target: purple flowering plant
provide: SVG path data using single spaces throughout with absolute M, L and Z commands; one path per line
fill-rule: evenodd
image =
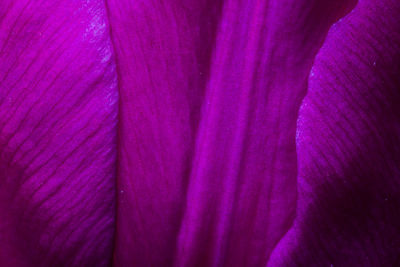
M 15 267 L 46 266 L 85 266 L 264 267 L 358 267 L 400 266 L 400 0 L 0 0 L 0 266 Z

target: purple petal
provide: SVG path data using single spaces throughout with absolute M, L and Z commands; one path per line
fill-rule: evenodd
M 146 1 L 116 0 L 108 1 L 113 38 L 116 50 L 121 100 L 120 104 L 118 200 L 117 234 L 115 254 L 115 262 L 117 266 L 135 265 L 140 266 L 165 266 L 172 265 L 175 252 L 175 245 L 183 213 L 185 194 L 192 162 L 195 138 L 200 117 L 200 108 L 209 74 L 209 61 L 222 2 L 213 0 L 188 2 L 182 1 Z
M 1 266 L 107 266 L 111 261 L 114 223 L 115 195 L 114 189 L 115 181 L 117 93 L 115 67 L 104 4 L 101 0 L 84 1 L 74 0 L 51 1 L 3 0 L 0 4 L 0 258 Z
M 293 227 L 279 245 L 270 261 L 268 266 L 400 266 L 400 216 L 398 210 L 400 206 L 400 109 L 398 105 L 400 98 L 400 2 L 395 0 L 362 0 L 351 14 L 334 26 L 318 56 L 310 77 L 309 91 L 304 101 L 300 114 L 298 134 L 299 176 L 299 198 L 297 216 Z
M 291 225 L 295 214 L 296 200 L 296 158 L 295 139 L 297 114 L 302 99 L 306 92 L 307 78 L 315 55 L 332 23 L 342 16 L 352 7 L 353 1 L 204 1 L 115 1 L 109 1 L 110 19 L 117 58 L 121 97 L 119 139 L 118 211 L 115 262 L 117 266 L 135 265 L 218 266 L 264 266 L 273 248 Z

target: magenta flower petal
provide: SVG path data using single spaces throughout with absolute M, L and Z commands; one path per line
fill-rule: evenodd
M 27 1 L 4 0 L 0 2 L 0 266 L 105 266 L 111 263 L 113 240 L 115 209 L 115 177 L 117 94 L 115 66 L 104 4 L 102 1 Z
M 348 16 L 337 22 L 355 7 L 356 0 L 250 0 L 246 1 L 228 0 L 157 1 L 151 0 L 65 0 L 53 1 L 5 0 L 0 3 L 0 266 L 338 266 L 395 266 L 400 264 L 400 218 L 397 214 L 400 203 L 398 181 L 400 148 L 400 90 L 400 3 L 395 0 L 362 0 Z
M 399 173 L 400 149 L 400 2 L 393 0 L 376 1 L 372 0 L 362 0 L 352 13 L 332 28 L 311 72 L 309 91 L 304 101 L 300 114 L 298 133 L 299 181 L 299 196 L 297 217 L 292 228 L 276 249 L 269 266 L 399 266 L 400 262 L 400 194 Z
M 167 266 L 172 265 L 185 202 L 185 194 L 193 159 L 195 139 L 200 118 L 200 110 L 206 85 L 209 75 L 210 56 L 212 52 L 222 2 L 210 0 L 204 1 L 169 1 L 165 2 L 145 1 L 116 0 L 108 2 L 112 32 L 117 58 L 121 101 L 120 106 L 118 178 L 118 209 L 115 260 L 116 266 L 136 265 L 141 266 Z
M 109 1 L 110 19 L 117 58 L 121 97 L 120 107 L 117 239 L 114 262 L 119 266 L 135 265 L 218 266 L 264 266 L 273 248 L 291 225 L 295 214 L 297 184 L 295 138 L 297 116 L 301 101 L 306 92 L 307 78 L 314 58 L 330 26 L 352 8 L 353 1 L 241 1 L 169 1 L 165 3 L 153 1 Z
M 187 197 L 186 211 L 178 242 L 177 266 L 264 266 L 273 248 L 292 223 L 296 205 L 296 165 L 295 134 L 298 109 L 306 90 L 306 81 L 314 57 L 332 23 L 352 7 L 352 1 L 341 1 L 331 4 L 320 1 L 251 1 L 240 4 L 236 1 L 225 1 L 215 47 L 202 120 L 197 138 L 196 149 Z

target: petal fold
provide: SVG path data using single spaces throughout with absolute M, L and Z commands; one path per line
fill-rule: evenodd
M 118 195 L 117 236 L 114 263 L 118 266 L 134 265 L 217 266 L 264 266 L 272 250 L 293 222 L 297 198 L 296 145 L 295 140 L 298 109 L 306 92 L 308 75 L 315 56 L 332 24 L 352 8 L 355 1 L 256 1 L 182 1 L 123 1 L 109 0 L 108 4 L 114 44 L 116 49 L 121 98 L 119 128 Z
M 297 216 L 294 225 L 275 250 L 268 266 L 398 266 L 400 262 L 400 217 L 398 211 L 400 204 L 400 108 L 398 104 L 400 100 L 400 2 L 389 0 L 380 1 L 362 0 L 350 14 L 332 27 L 327 39 L 317 57 L 309 79 L 309 91 L 303 102 L 298 123 L 297 145 L 299 162 L 299 198 Z

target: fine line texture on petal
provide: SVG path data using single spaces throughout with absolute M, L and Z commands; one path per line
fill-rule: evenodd
M 200 108 L 209 71 L 209 62 L 222 2 L 211 0 L 189 1 L 109 0 L 108 5 L 113 39 L 117 58 L 121 101 L 120 102 L 118 181 L 118 206 L 115 266 L 135 265 L 140 266 L 172 266 L 175 251 L 175 245 L 184 208 L 186 185 L 189 177 L 196 133 L 200 116 Z
M 0 0 L 0 265 L 17 266 L 263 266 L 395 266 L 400 264 L 399 206 L 400 116 L 400 79 L 400 2 L 393 0 L 362 0 L 352 13 L 333 27 L 318 56 L 310 77 L 311 67 L 330 27 L 354 7 L 355 0 L 134 0 L 60 0 L 54 1 Z M 116 129 L 118 89 L 120 93 L 118 125 Z M 300 105 L 309 87 L 309 91 L 298 118 Z M 117 231 L 113 246 L 114 227 Z
M 361 0 L 352 13 L 333 27 L 324 45 L 318 55 L 310 77 L 309 91 L 301 108 L 298 129 L 299 187 L 298 214 L 293 227 L 279 245 L 270 261 L 268 266 L 400 266 L 400 217 L 399 213 L 400 201 L 400 106 L 400 2 L 391 0 L 376 1 L 372 0 Z
M 0 266 L 106 266 L 111 262 L 115 211 L 115 179 L 117 98 L 116 75 L 104 3 L 96 0 L 86 1 L 81 0 L 53 1 L 6 0 L 0 2 Z
M 298 109 L 306 91 L 307 78 L 314 58 L 330 26 L 351 8 L 355 1 L 179 1 L 123 1 L 109 0 L 108 5 L 113 39 L 116 51 L 121 96 L 119 130 L 118 195 L 117 232 L 114 262 L 116 266 L 137 265 L 214 266 L 260 266 L 265 264 L 273 248 L 292 223 L 296 205 L 296 161 L 295 138 Z
M 352 1 L 331 3 L 317 1 L 225 1 L 223 8 L 212 61 L 202 119 L 197 137 L 196 150 L 189 182 L 185 215 L 178 241 L 176 266 L 264 266 L 275 245 L 290 226 L 294 217 L 296 204 L 296 165 L 295 136 L 298 108 L 305 93 L 307 77 L 314 57 L 332 23 L 352 6 Z

